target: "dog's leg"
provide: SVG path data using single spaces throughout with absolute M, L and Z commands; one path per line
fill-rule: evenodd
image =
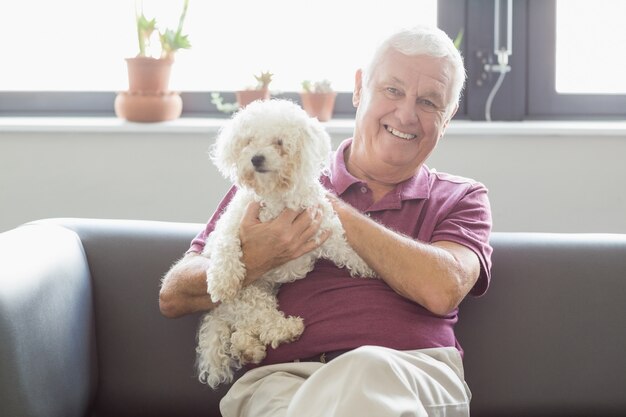
M 352 276 L 371 278 L 377 277 L 376 273 L 370 268 L 367 264 L 354 250 L 347 241 L 343 227 L 336 213 L 332 209 L 329 202 L 328 204 L 322 204 L 322 208 L 327 216 L 321 227 L 329 229 L 333 232 L 326 242 L 319 249 L 321 257 L 331 260 L 338 266 L 348 268 Z
M 357 253 L 352 248 L 344 239 L 345 246 L 342 251 L 336 253 L 339 262 L 343 263 L 353 277 L 375 278 L 378 276 Z
M 303 320 L 299 317 L 286 317 L 282 311 L 278 310 L 276 298 L 274 294 L 267 294 L 262 301 L 262 307 L 265 312 L 259 321 L 258 328 L 259 339 L 263 344 L 270 345 L 275 348 L 282 343 L 291 342 L 299 338 L 304 330 L 304 325 Z
M 230 343 L 231 331 L 228 322 L 221 316 L 222 312 L 218 310 L 222 307 L 220 306 L 215 309 L 204 316 L 201 323 L 198 334 L 198 345 L 196 349 L 197 356 L 196 363 L 199 381 L 207 384 L 214 389 L 222 383 L 228 383 L 233 381 L 233 368 L 240 366 L 232 359 L 230 351 Z
M 298 338 L 304 330 L 303 320 L 296 317 L 287 317 L 279 310 L 275 294 L 277 284 L 265 281 L 257 282 L 244 288 L 233 302 L 229 304 L 231 311 L 236 318 L 233 322 L 233 333 L 230 340 L 231 344 L 231 355 L 242 364 L 249 363 L 259 363 L 266 357 L 266 345 L 276 348 L 279 344 L 292 341 Z
M 241 288 L 246 275 L 246 270 L 242 260 L 241 243 L 239 237 L 239 226 L 250 197 L 245 194 L 238 193 L 218 222 L 214 231 L 209 237 L 205 251 L 207 251 L 211 261 L 209 267 L 206 272 L 207 276 L 207 290 L 213 302 L 233 300 Z
M 242 255 L 240 242 L 238 236 L 223 236 L 217 247 L 212 250 L 210 267 L 207 270 L 207 290 L 210 295 L 213 302 L 233 300 L 240 290 L 246 275 L 246 270 L 244 265 L 241 260 Z
M 262 343 L 269 345 L 273 348 L 277 348 L 280 344 L 294 341 L 298 339 L 304 330 L 304 323 L 302 318 L 293 316 L 285 317 L 279 310 L 277 315 L 273 321 L 266 326 L 262 327 L 259 337 Z
M 252 363 L 259 363 L 266 355 L 266 344 L 259 341 L 259 335 L 260 323 L 266 320 L 267 308 L 265 301 L 267 294 L 272 294 L 275 290 L 275 284 L 263 281 L 258 281 L 240 290 L 241 291 L 233 301 L 227 304 L 232 322 L 232 334 L 230 338 L 231 355 L 239 364 Z

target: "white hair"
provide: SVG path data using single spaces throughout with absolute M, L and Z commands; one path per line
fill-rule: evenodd
M 382 41 L 375 50 L 368 64 L 363 70 L 363 81 L 366 85 L 380 62 L 385 53 L 390 50 L 394 50 L 409 56 L 422 55 L 447 59 L 453 67 L 452 88 L 452 100 L 448 104 L 452 109 L 459 102 L 466 78 L 466 74 L 462 56 L 448 35 L 436 26 L 419 25 L 409 28 L 403 28 L 396 31 Z

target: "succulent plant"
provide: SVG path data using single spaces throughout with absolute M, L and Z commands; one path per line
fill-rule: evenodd
M 158 33 L 159 39 L 161 46 L 161 58 L 166 59 L 173 59 L 177 50 L 182 49 L 189 49 L 191 45 L 188 39 L 188 35 L 183 35 L 182 30 L 187 12 L 189 0 L 184 0 L 183 7 L 179 20 L 178 26 L 176 31 L 170 29 L 166 29 L 161 32 L 158 28 L 156 19 L 150 19 L 146 18 L 140 5 L 136 2 L 136 22 L 139 46 L 139 56 L 147 57 L 147 48 L 150 44 L 150 39 L 155 31 Z
M 314 93 L 329 93 L 334 91 L 329 80 L 325 79 L 320 81 L 312 82 L 309 80 L 304 80 L 301 84 L 303 92 Z

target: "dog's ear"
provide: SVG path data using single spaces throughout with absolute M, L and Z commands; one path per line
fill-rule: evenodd
M 233 137 L 234 132 L 232 120 L 221 128 L 216 138 L 215 143 L 211 146 L 210 153 L 210 158 L 223 176 L 232 181 L 236 181 L 236 160 L 235 141 Z
M 311 148 L 313 149 L 313 156 L 318 170 L 326 170 L 329 166 L 331 147 L 331 138 L 322 125 L 316 118 L 309 118 L 310 122 L 307 128 L 307 132 L 310 137 L 311 142 L 314 144 Z

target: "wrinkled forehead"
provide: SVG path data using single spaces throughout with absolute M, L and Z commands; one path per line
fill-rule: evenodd
M 430 93 L 439 95 L 445 98 L 447 102 L 452 101 L 452 91 L 454 84 L 454 67 L 449 58 L 443 57 L 435 57 L 428 55 L 406 55 L 402 53 L 391 49 L 387 51 L 382 55 L 378 65 L 373 69 L 372 80 L 388 82 L 393 80 L 407 88 L 416 88 L 427 89 Z

